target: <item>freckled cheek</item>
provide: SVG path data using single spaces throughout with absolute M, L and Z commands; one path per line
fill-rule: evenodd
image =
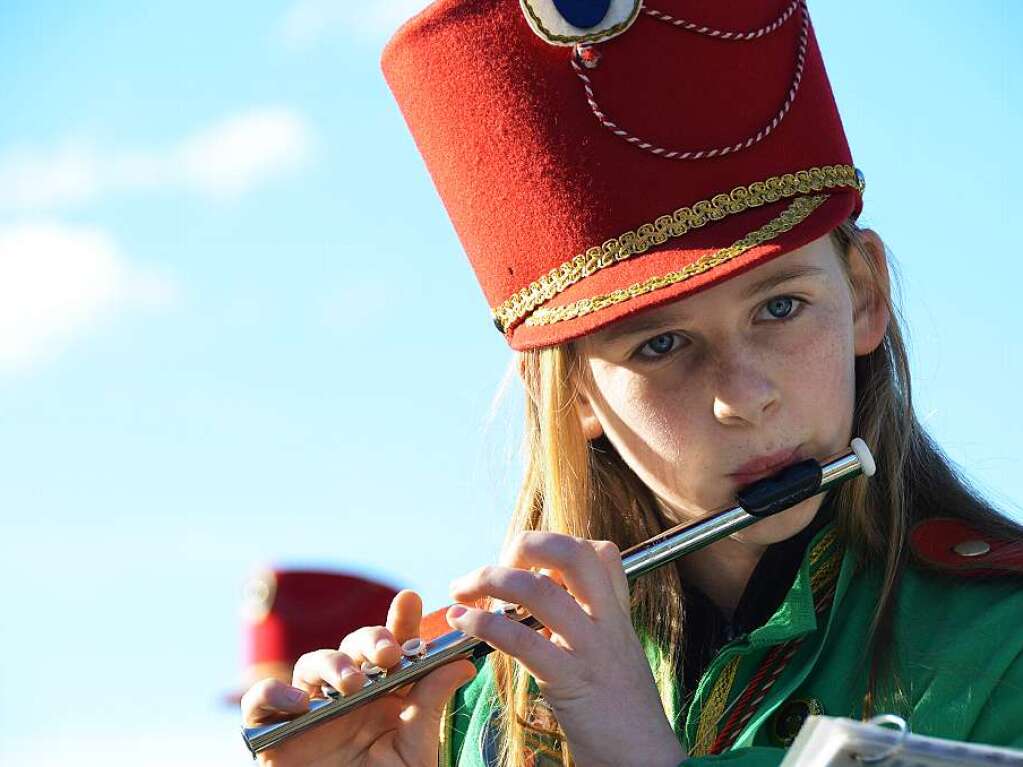
M 804 335 L 797 353 L 790 356 L 792 363 L 785 366 L 781 374 L 784 381 L 781 394 L 783 405 L 790 413 L 800 414 L 796 417 L 797 422 L 815 425 L 814 439 L 821 441 L 821 449 L 841 449 L 851 427 L 855 395 L 854 352 L 851 327 L 835 318 L 816 324 L 815 333 Z
M 670 394 L 646 391 L 634 401 L 644 404 L 624 405 L 626 412 L 621 413 L 629 427 L 612 439 L 625 461 L 653 493 L 675 507 L 707 510 L 723 503 L 725 499 L 719 498 L 720 486 L 707 486 L 707 478 L 714 470 L 715 451 L 707 451 L 708 440 L 713 439 L 713 420 L 709 415 L 701 419 L 694 395 L 687 404 L 685 393 L 677 390 Z
M 628 395 L 613 404 L 623 426 L 615 440 L 623 451 L 639 461 L 649 472 L 660 473 L 666 467 L 676 467 L 697 427 L 694 421 L 695 407 L 686 405 L 687 398 L 685 392 L 677 386 L 672 391 L 661 391 L 652 386 L 629 387 Z

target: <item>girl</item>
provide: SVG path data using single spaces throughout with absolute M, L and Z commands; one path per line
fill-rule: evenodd
M 500 650 L 481 663 L 453 662 L 406 689 L 290 740 L 259 757 L 273 765 L 434 765 L 571 765 L 778 764 L 806 715 L 862 716 L 898 712 L 916 733 L 1023 748 L 1023 593 L 1016 578 L 1023 535 L 964 486 L 913 414 L 906 355 L 892 302 L 886 249 L 877 233 L 856 226 L 866 184 L 852 162 L 804 2 L 689 1 L 684 19 L 631 0 L 441 0 L 401 29 L 384 53 L 384 70 L 488 298 L 495 324 L 515 351 L 527 394 L 525 475 L 502 561 L 453 581 L 446 622 Z M 738 489 L 793 462 L 837 454 L 858 434 L 873 449 L 880 470 L 788 510 L 627 585 L 619 550 L 730 503 Z M 395 597 L 386 626 L 363 628 L 297 662 L 292 686 L 268 680 L 254 685 L 242 701 L 247 727 L 300 713 L 324 683 L 348 694 L 363 686 L 362 663 L 390 667 L 400 658 L 400 643 L 421 633 L 421 600 L 407 590 Z M 537 633 L 484 609 L 492 599 L 522 604 L 549 628 Z

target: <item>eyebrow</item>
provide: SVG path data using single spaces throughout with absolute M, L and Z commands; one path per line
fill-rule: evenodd
M 765 292 L 783 283 L 796 279 L 811 276 L 820 276 L 826 274 L 826 270 L 812 265 L 797 265 L 768 276 L 754 283 L 743 292 L 743 298 L 750 298 L 760 293 Z
M 747 299 L 772 289 L 784 283 L 800 278 L 826 275 L 826 270 L 812 265 L 795 265 L 767 276 L 748 286 L 742 293 L 742 298 Z M 630 322 L 628 320 L 618 323 L 610 340 L 615 340 L 642 332 L 646 332 L 689 319 L 685 313 L 675 313 L 670 318 L 663 315 L 639 318 Z

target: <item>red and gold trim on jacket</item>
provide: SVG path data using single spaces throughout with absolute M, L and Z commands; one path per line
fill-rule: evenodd
M 805 637 L 796 637 L 773 647 L 767 652 L 743 690 L 733 697 L 732 688 L 743 656 L 736 655 L 722 668 L 701 710 L 695 742 L 691 750 L 691 756 L 719 754 L 729 749 L 801 646 Z M 821 538 L 810 552 L 809 561 L 811 573 L 810 580 L 816 614 L 821 617 L 828 611 L 832 603 L 844 548 L 838 543 L 836 531 L 832 529 Z

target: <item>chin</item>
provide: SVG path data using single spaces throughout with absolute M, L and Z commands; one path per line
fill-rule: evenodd
M 737 540 L 753 544 L 765 546 L 784 541 L 799 533 L 810 524 L 823 502 L 824 496 L 820 495 L 806 500 L 795 506 L 756 523 L 732 536 Z

